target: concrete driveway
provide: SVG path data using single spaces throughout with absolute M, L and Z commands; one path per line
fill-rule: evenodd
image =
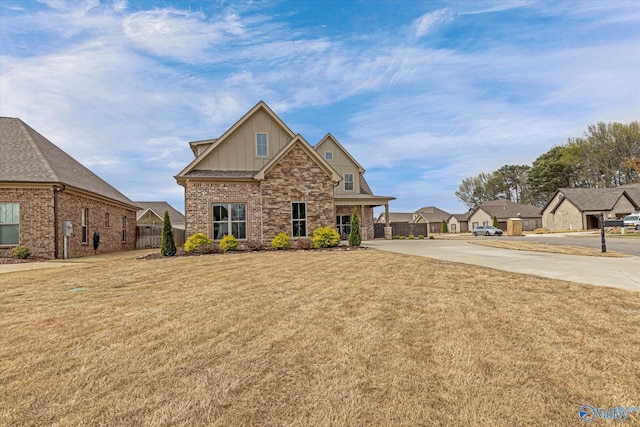
M 473 264 L 513 272 L 528 274 L 595 285 L 615 287 L 630 290 L 640 291 L 640 257 L 618 258 L 583 256 L 501 249 L 487 247 L 473 244 L 466 240 L 375 240 L 362 242 L 363 246 L 404 254 L 421 256 L 465 264 Z

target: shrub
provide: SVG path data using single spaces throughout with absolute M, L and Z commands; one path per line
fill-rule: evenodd
M 237 239 L 232 235 L 224 235 L 219 244 L 220 249 L 224 252 L 230 251 L 234 251 L 238 249 L 239 243 Z
M 163 256 L 174 256 L 177 250 L 175 244 L 172 232 L 172 228 L 170 220 L 168 211 L 164 211 L 164 217 L 162 235 L 161 249 L 160 251 Z
M 315 246 L 314 245 L 311 239 L 305 238 L 300 238 L 296 240 L 295 241 L 295 248 L 298 249 L 311 249 Z
M 246 241 L 243 246 L 246 250 L 251 251 L 260 251 L 264 249 L 264 245 L 262 241 Z
M 400 238 L 398 239 L 402 240 L 406 240 L 406 236 L 402 235 L 398 237 Z
M 414 240 L 415 238 L 416 237 L 412 234 L 410 234 L 408 238 L 410 240 Z
M 433 235 L 429 235 L 429 239 L 434 239 L 434 236 Z
M 213 243 L 205 243 L 199 246 L 197 252 L 201 254 L 212 254 L 219 253 L 220 251 L 219 245 L 215 242 L 211 242 Z
M 313 236 L 312 240 L 314 248 L 321 248 L 334 247 L 340 245 L 340 236 L 334 228 L 330 227 L 321 227 L 313 231 Z
M 394 239 L 398 240 L 402 238 L 403 236 L 398 235 L 394 235 L 393 238 Z
M 424 235 L 419 235 L 418 238 L 419 239 L 421 240 L 425 238 Z
M 446 221 L 444 220 L 442 220 L 441 229 L 443 234 L 444 233 L 448 233 L 448 226 Z
M 19 259 L 25 259 L 32 255 L 32 253 L 27 247 L 19 245 L 11 249 L 10 254 L 11 257 Z
M 360 246 L 361 242 L 360 226 L 358 217 L 357 212 L 357 208 L 355 208 L 351 217 L 349 239 L 348 237 L 349 246 Z
M 493 222 L 492 226 L 497 228 L 499 224 L 498 225 L 498 220 L 496 216 L 493 217 Z
M 186 252 L 193 253 L 200 253 L 200 247 L 203 245 L 210 245 L 214 242 L 204 233 L 196 233 L 189 237 L 184 244 L 184 248 Z
M 271 242 L 272 249 L 273 248 L 277 250 L 290 249 L 291 247 L 291 239 L 286 233 L 282 232 L 277 235 L 274 238 Z

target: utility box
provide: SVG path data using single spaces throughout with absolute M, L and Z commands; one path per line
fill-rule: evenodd
M 519 218 L 509 218 L 507 221 L 507 230 L 506 235 L 511 236 L 521 236 L 522 234 L 522 220 Z

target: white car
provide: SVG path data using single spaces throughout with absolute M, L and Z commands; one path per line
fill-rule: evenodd
M 635 213 L 637 214 L 632 214 L 627 216 L 623 218 L 625 228 L 626 227 L 634 227 L 635 230 L 640 230 L 640 213 Z

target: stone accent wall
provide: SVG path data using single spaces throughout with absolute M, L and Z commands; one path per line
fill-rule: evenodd
M 262 212 L 264 216 L 262 237 L 265 242 L 271 241 L 279 232 L 292 233 L 292 217 L 291 206 L 292 202 L 305 202 L 307 211 L 307 236 L 311 237 L 314 229 L 325 226 L 335 227 L 335 211 L 333 193 L 333 184 L 330 176 L 316 164 L 300 146 L 295 146 L 281 160 L 275 167 L 268 172 L 260 185 L 262 196 Z
M 73 233 L 68 242 L 68 257 L 73 258 L 102 253 L 136 249 L 136 211 L 127 209 L 68 191 L 58 193 L 58 228 L 59 232 L 58 239 L 58 257 L 63 258 L 64 245 L 62 228 L 64 221 L 70 221 L 73 226 Z M 87 243 L 82 242 L 82 209 L 89 209 L 89 215 L 87 229 Z M 93 233 L 97 231 L 100 235 L 100 242 L 97 252 L 93 248 Z M 122 241 L 123 217 L 126 217 L 126 242 Z M 109 216 L 108 226 L 106 222 L 106 216 L 107 212 Z
M 73 234 L 69 240 L 69 251 L 67 255 L 71 258 L 94 254 L 92 236 L 95 231 L 100 232 L 100 243 L 97 253 L 134 249 L 136 244 L 136 211 L 127 209 L 94 199 L 82 196 L 68 191 L 58 193 L 58 257 L 63 258 L 63 238 L 62 225 L 65 219 L 73 224 Z M 55 255 L 54 204 L 53 190 L 49 188 L 0 188 L 0 202 L 20 202 L 20 244 L 29 248 L 36 258 L 53 259 Z M 82 212 L 85 208 L 89 209 L 88 242 L 82 244 Z M 126 243 L 122 242 L 122 216 L 127 216 Z M 9 256 L 11 246 L 0 247 L 0 257 Z M 105 223 L 105 215 L 109 212 L 109 228 Z
M 247 203 L 247 240 L 258 241 L 262 240 L 262 206 L 259 183 L 227 183 L 187 181 L 185 184 L 185 196 L 186 238 L 196 233 L 204 233 L 211 238 L 213 234 L 213 215 L 212 204 L 217 203 Z
M 362 240 L 370 240 L 374 239 L 374 220 L 373 207 L 369 206 L 349 205 L 347 206 L 336 206 L 336 215 L 339 216 L 348 215 L 350 218 L 353 213 L 354 208 L 357 208 L 357 210 L 361 228 L 361 236 Z
M 0 188 L 0 202 L 18 202 L 20 211 L 19 244 L 28 247 L 35 257 L 50 259 L 54 257 L 54 227 L 53 190 L 45 188 Z M 0 257 L 8 257 L 13 246 L 0 246 Z

